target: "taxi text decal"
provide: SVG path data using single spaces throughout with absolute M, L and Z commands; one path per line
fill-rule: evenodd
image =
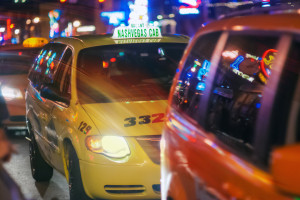
M 88 134 L 89 132 L 92 128 L 92 127 L 88 125 L 88 124 L 83 121 L 82 121 L 79 126 L 78 129 L 79 130 L 85 134 Z
M 164 122 L 164 118 L 165 114 L 163 113 L 155 113 L 157 114 L 152 114 L 152 116 L 148 115 L 140 116 L 138 118 L 136 117 L 132 117 L 126 118 L 123 120 L 127 123 L 124 124 L 124 128 L 125 127 L 135 126 L 137 123 L 141 125 L 145 124 L 154 123 Z

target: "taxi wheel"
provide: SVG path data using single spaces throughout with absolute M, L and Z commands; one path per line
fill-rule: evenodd
M 30 158 L 31 170 L 33 178 L 38 182 L 47 181 L 48 181 L 52 178 L 53 174 L 53 168 L 47 163 L 45 161 L 41 155 L 36 142 L 32 134 L 30 134 L 31 136 L 30 138 L 31 140 L 29 144 Z
M 86 194 L 83 186 L 79 164 L 79 160 L 76 153 L 74 148 L 70 145 L 68 145 L 68 158 L 69 156 L 68 163 L 69 181 L 69 186 L 70 200 L 79 200 L 77 199 L 84 200 L 91 200 Z

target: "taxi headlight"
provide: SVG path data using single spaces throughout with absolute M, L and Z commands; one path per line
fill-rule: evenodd
M 116 158 L 122 158 L 130 154 L 130 150 L 128 145 L 124 137 L 118 136 L 99 136 L 93 135 L 95 136 L 90 136 L 86 137 L 86 145 L 87 149 L 93 152 L 103 154 L 109 157 Z
M 5 100 L 17 99 L 18 98 L 23 98 L 21 91 L 17 88 L 7 87 L 9 86 L 4 86 L 1 88 L 2 94 Z

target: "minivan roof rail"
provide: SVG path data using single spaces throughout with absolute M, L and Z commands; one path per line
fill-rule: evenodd
M 300 4 L 297 5 L 293 5 L 295 6 L 293 7 L 290 5 L 271 6 L 269 7 L 253 7 L 250 9 L 239 11 L 233 12 L 229 14 L 219 16 L 217 20 L 224 19 L 239 16 L 255 15 L 272 14 L 281 14 L 296 13 L 300 14 Z

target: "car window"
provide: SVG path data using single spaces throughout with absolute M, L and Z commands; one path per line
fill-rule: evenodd
M 67 48 L 59 64 L 56 74 L 54 78 L 54 83 L 53 83 L 55 90 L 60 92 L 59 93 L 63 94 L 67 94 L 68 92 L 67 84 L 68 85 L 69 85 L 70 79 L 70 74 L 72 57 L 72 50 L 69 48 Z
M 116 101 L 121 102 L 133 101 L 162 100 L 166 100 L 168 96 L 169 90 L 179 61 L 186 46 L 186 43 L 138 43 L 136 44 L 126 44 L 101 46 L 88 48 L 81 50 L 78 56 L 77 71 L 77 83 L 78 97 L 81 103 L 103 103 Z
M 55 75 L 58 71 L 58 67 L 62 60 L 64 53 L 65 50 L 67 46 L 63 44 L 57 43 L 53 43 L 55 44 L 52 44 L 50 49 L 46 55 L 46 57 L 43 63 L 44 65 L 44 73 L 43 71 L 45 78 L 44 83 L 47 84 L 55 84 L 54 80 L 55 76 Z M 66 62 L 65 60 L 64 62 Z
M 205 83 L 210 67 L 210 61 L 217 42 L 221 33 L 219 32 L 215 32 L 200 37 L 192 49 L 185 63 L 180 76 L 176 84 L 175 90 L 173 96 L 172 107 L 181 110 L 193 119 L 195 119 L 198 108 L 199 109 L 198 105 L 203 91 L 206 85 Z
M 38 91 L 42 85 L 53 84 L 54 80 L 54 75 L 57 70 L 58 65 L 65 49 L 67 45 L 59 44 L 54 44 L 52 43 L 45 46 L 36 59 L 34 64 L 30 72 L 29 77 L 29 78 L 36 89 L 37 87 Z
M 208 129 L 218 137 L 222 142 L 230 147 L 238 153 L 247 157 L 253 154 L 254 133 L 258 111 L 261 109 L 261 100 L 264 96 L 263 91 L 267 83 L 269 78 L 272 74 L 272 65 L 278 51 L 276 47 L 279 38 L 276 36 L 272 36 L 260 34 L 260 35 L 230 35 L 222 53 L 214 81 L 212 93 L 208 109 L 208 113 L 206 118 Z
M 36 58 L 34 63 L 31 69 L 28 77 L 30 81 L 33 86 L 34 87 L 39 90 L 43 80 L 44 80 L 45 62 L 44 61 L 46 58 L 51 46 L 51 44 L 48 44 L 44 46 L 44 47 L 40 52 L 40 53 Z
M 294 40 L 291 45 L 281 76 L 279 84 L 274 103 L 271 121 L 271 127 L 269 135 L 269 144 L 271 144 L 267 146 L 267 151 L 268 155 L 273 148 L 280 146 L 285 145 L 286 140 L 286 134 L 288 130 L 288 126 L 290 118 L 291 109 L 295 109 L 299 111 L 299 107 L 296 106 L 299 105 L 299 102 L 292 102 L 293 100 L 300 91 L 295 91 L 298 90 L 297 85 L 300 73 L 300 62 L 299 58 L 300 50 L 300 40 Z M 295 124 L 292 124 L 292 126 L 297 126 L 292 130 L 296 131 L 293 134 L 295 138 L 293 140 L 295 143 L 300 141 L 299 118 L 299 113 L 298 116 L 295 116 L 296 120 Z M 266 163 L 268 160 L 268 156 L 267 154 Z

